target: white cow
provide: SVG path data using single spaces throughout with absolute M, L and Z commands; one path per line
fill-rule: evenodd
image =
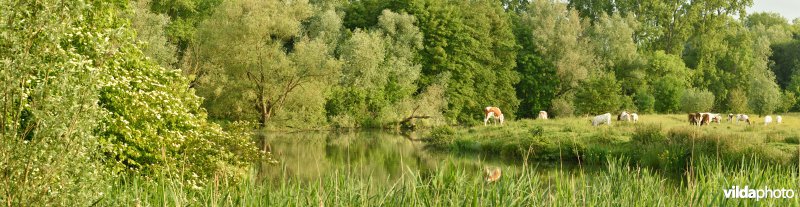
M 636 123 L 638 120 L 638 114 L 636 113 L 631 113 L 630 115 L 633 122 Z
M 631 118 L 629 113 L 626 112 L 628 111 L 624 111 L 622 112 L 618 115 L 618 116 L 617 120 L 620 121 L 630 121 L 630 117 Z
M 764 120 L 764 124 L 765 126 L 771 123 L 773 120 L 771 116 L 767 115 L 768 116 L 765 116 Z
M 604 124 L 611 125 L 611 115 L 610 113 L 606 113 L 601 115 L 596 116 L 591 120 L 592 126 L 597 126 L 601 124 Z
M 776 115 L 776 123 L 778 124 L 782 123 L 782 118 L 779 114 L 777 117 Z
M 745 114 L 737 114 L 736 123 L 738 124 L 739 121 L 743 121 L 747 123 L 748 125 L 751 124 L 750 119 L 749 121 L 749 116 Z
M 538 115 L 538 118 L 536 119 L 548 119 L 548 115 L 546 111 L 540 111 Z

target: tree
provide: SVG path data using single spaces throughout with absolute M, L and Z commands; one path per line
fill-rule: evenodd
M 623 99 L 621 92 L 621 86 L 617 81 L 613 74 L 599 74 L 591 78 L 590 78 L 582 83 L 575 93 L 575 106 L 578 114 L 601 114 L 615 111 L 620 109 L 622 105 Z
M 680 108 L 680 104 L 681 98 L 686 87 L 685 81 L 672 75 L 668 75 L 670 76 L 665 76 L 658 79 L 654 82 L 652 90 L 653 95 L 656 99 L 654 106 L 656 111 L 662 113 L 672 113 L 677 112 Z
M 566 109 L 564 103 L 570 103 L 572 95 L 580 82 L 587 78 L 592 68 L 595 68 L 594 57 L 587 37 L 583 35 L 585 31 L 577 12 L 567 9 L 566 4 L 545 0 L 537 0 L 528 5 L 526 11 L 519 15 L 516 29 L 517 39 L 523 49 L 519 52 L 517 70 L 521 75 L 522 79 L 517 86 L 517 91 L 523 102 L 524 113 L 536 113 L 540 110 L 554 107 L 554 97 L 569 97 L 565 100 L 559 101 L 559 109 Z M 527 109 L 532 104 L 535 108 Z
M 700 90 L 693 88 L 685 91 L 681 99 L 681 111 L 688 113 L 699 112 L 706 112 L 710 111 L 713 107 L 714 101 L 714 95 L 710 92 L 706 90 Z
M 221 5 L 210 19 L 201 26 L 200 33 L 201 37 L 199 58 L 207 61 L 205 72 L 213 75 L 203 76 L 198 92 L 207 98 L 206 105 L 213 116 L 247 120 L 256 118 L 262 127 L 266 127 L 275 113 L 285 106 L 287 100 L 301 88 L 312 85 L 321 87 L 314 90 L 322 92 L 326 91 L 325 87 L 338 75 L 341 63 L 332 56 L 329 47 L 322 38 L 313 39 L 308 37 L 303 28 L 301 23 L 311 17 L 313 7 L 301 2 L 294 3 L 272 0 L 268 1 L 252 1 L 226 2 Z M 325 103 L 321 101 L 317 103 L 307 103 L 320 106 Z
M 637 108 L 639 113 L 653 113 L 655 109 L 655 97 L 645 88 L 637 90 L 634 96 L 634 102 Z
M 519 81 L 518 75 L 514 69 L 517 50 L 509 19 L 499 2 L 485 0 L 464 2 L 460 1 L 445 1 L 419 0 L 412 3 L 406 10 L 418 19 L 420 29 L 424 35 L 423 48 L 420 54 L 423 67 L 420 85 L 424 87 L 433 84 L 441 74 L 448 73 L 452 76 L 447 84 L 448 107 L 445 113 L 451 122 L 468 123 L 475 123 L 482 118 L 479 110 L 489 105 L 501 107 L 507 118 L 513 118 L 519 104 L 513 85 Z
M 607 72 L 614 72 L 616 76 L 622 84 L 624 94 L 632 94 L 638 86 L 645 84 L 643 71 L 641 71 L 643 62 L 637 50 L 637 46 L 633 40 L 633 36 L 638 24 L 635 19 L 630 16 L 626 18 L 621 17 L 619 14 L 607 15 L 603 12 L 594 23 L 594 25 L 587 30 L 591 39 L 590 43 L 593 47 L 593 52 L 597 58 L 598 65 Z
M 345 62 L 339 84 L 331 99 L 326 105 L 328 116 L 332 118 L 334 125 L 342 127 L 367 126 L 374 127 L 401 120 L 413 112 L 415 102 L 414 95 L 418 89 L 416 83 L 421 74 L 421 65 L 414 63 L 417 57 L 417 51 L 422 48 L 422 34 L 414 24 L 416 20 L 412 15 L 395 13 L 385 9 L 379 18 L 375 29 L 368 31 L 357 29 L 339 48 L 340 58 Z
M 759 114 L 759 116 L 767 115 L 772 113 L 778 108 L 781 103 L 781 95 L 780 90 L 773 78 L 767 75 L 758 75 L 751 80 L 750 86 L 748 90 L 748 95 L 749 105 L 753 112 Z
M 169 16 L 170 20 L 166 28 L 166 34 L 170 43 L 176 47 L 175 55 L 178 61 L 182 62 L 187 49 L 198 39 L 197 32 L 201 22 L 210 17 L 213 12 L 224 1 L 220 0 L 153 0 L 150 4 L 150 10 L 157 14 L 163 14 Z
M 145 56 L 152 58 L 163 68 L 173 68 L 177 65 L 176 50 L 176 46 L 169 42 L 165 32 L 170 20 L 168 16 L 163 14 L 157 14 L 153 13 L 149 10 L 150 6 L 150 1 L 146 0 L 131 1 L 132 7 L 132 12 L 128 14 L 131 21 L 131 26 L 137 33 L 136 38 L 141 43 L 140 47 Z
M 126 4 L 101 1 L 84 2 L 78 1 L 53 2 L 49 1 L 25 1 L 12 3 L 3 1 L 0 5 L 1 39 L 0 53 L 4 58 L 0 63 L 5 70 L 0 70 L 0 102 L 3 106 L 0 122 L 0 163 L 4 168 L 0 176 L 7 183 L 0 186 L 0 192 L 8 205 L 89 205 L 98 199 L 99 193 L 113 175 L 130 176 L 158 176 L 189 178 L 187 171 L 197 176 L 191 180 L 197 183 L 214 175 L 230 176 L 259 156 L 248 136 L 233 136 L 207 120 L 204 111 L 200 106 L 201 99 L 195 95 L 178 71 L 165 69 L 147 58 L 139 48 L 135 34 L 124 15 L 130 14 Z

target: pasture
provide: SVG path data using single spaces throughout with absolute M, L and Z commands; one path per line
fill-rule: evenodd
M 269 138 L 260 144 L 273 148 L 278 164 L 261 164 L 246 176 L 237 181 L 220 178 L 203 185 L 195 185 L 162 178 L 121 178 L 104 199 L 99 201 L 101 205 L 151 206 L 471 206 L 717 206 L 734 205 L 799 206 L 799 198 L 739 199 L 725 198 L 723 191 L 734 186 L 783 188 L 798 190 L 797 140 L 800 121 L 796 114 L 783 115 L 783 124 L 766 126 L 755 117 L 756 123 L 749 126 L 724 122 L 701 127 L 688 125 L 685 115 L 641 115 L 638 123 L 621 123 L 614 120 L 611 126 L 592 127 L 588 117 L 560 118 L 545 120 L 506 120 L 506 126 L 442 127 L 417 135 L 427 142 L 414 141 L 398 134 L 358 132 L 352 133 L 287 134 Z M 489 167 L 502 169 L 502 176 L 495 182 L 484 181 L 484 170 Z
M 681 173 L 693 157 L 703 156 L 724 162 L 736 163 L 744 159 L 756 159 L 767 163 L 780 164 L 798 163 L 798 149 L 800 141 L 800 120 L 797 114 L 783 114 L 783 123 L 764 125 L 762 117 L 751 116 L 752 125 L 726 121 L 703 126 L 690 125 L 686 114 L 674 114 L 672 115 L 640 115 L 638 123 L 620 122 L 614 117 L 611 125 L 591 126 L 590 117 L 578 117 L 537 120 L 526 119 L 506 122 L 504 126 L 478 126 L 466 128 L 453 128 L 445 127 L 433 129 L 428 137 L 432 147 L 456 153 L 479 153 L 511 160 L 580 162 L 593 164 L 603 164 L 607 158 L 625 158 L 646 166 Z

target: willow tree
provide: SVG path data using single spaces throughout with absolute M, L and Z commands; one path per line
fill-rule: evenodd
M 205 61 L 204 68 L 209 75 L 203 76 L 199 82 L 198 92 L 207 98 L 205 104 L 212 116 L 239 119 L 256 119 L 262 127 L 266 126 L 274 116 L 297 91 L 304 87 L 311 86 L 319 87 L 309 91 L 324 92 L 328 82 L 337 75 L 341 64 L 331 56 L 329 46 L 324 39 L 308 37 L 302 23 L 312 17 L 314 9 L 311 5 L 303 1 L 292 2 L 273 0 L 264 1 L 246 0 L 245 1 L 223 2 L 210 19 L 203 23 L 200 29 L 199 58 Z M 321 106 L 324 102 L 314 103 Z M 291 113 L 303 113 L 302 110 Z M 313 96 L 323 96 L 318 93 Z

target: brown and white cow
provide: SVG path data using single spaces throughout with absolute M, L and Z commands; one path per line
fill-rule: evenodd
M 700 125 L 701 123 L 702 117 L 700 113 L 689 113 L 688 116 L 688 120 L 691 126 L 692 125 Z
M 499 119 L 501 125 L 503 125 L 504 119 L 504 117 L 501 111 L 498 107 L 487 106 L 484 110 L 484 114 L 485 116 L 484 121 L 484 125 L 486 126 L 489 119 L 492 117 L 495 125 L 498 119 Z

